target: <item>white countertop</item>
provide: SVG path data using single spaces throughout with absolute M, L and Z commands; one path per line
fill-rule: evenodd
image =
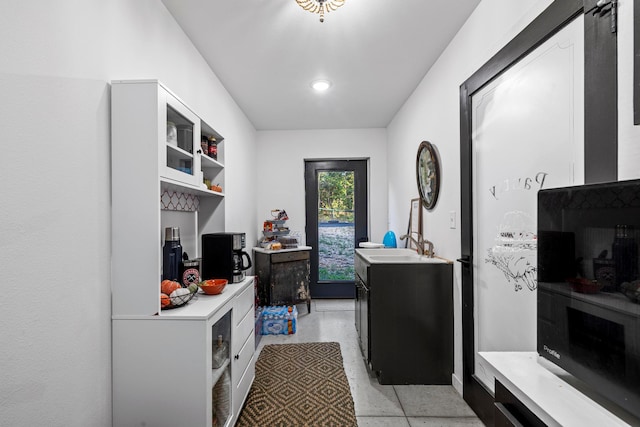
M 450 260 L 438 257 L 431 257 L 418 254 L 415 249 L 401 248 L 356 248 L 355 251 L 356 255 L 360 255 L 368 264 L 453 264 Z
M 287 252 L 304 251 L 308 251 L 312 249 L 312 247 L 308 246 L 299 246 L 296 248 L 291 248 L 276 250 L 272 250 L 259 247 L 255 247 L 252 249 L 256 252 L 268 254 L 280 253 Z
M 605 408 L 608 403 L 603 399 L 598 400 L 598 396 L 588 396 L 568 382 L 572 377 L 568 373 L 552 363 L 538 356 L 537 352 L 478 352 L 480 358 L 486 361 L 499 381 L 530 410 L 548 426 L 578 427 L 593 426 L 605 426 L 609 427 L 634 425 L 634 421 L 625 413 L 612 406 Z M 628 418 L 630 423 L 623 421 L 622 417 Z
M 173 320 L 180 319 L 190 320 L 197 319 L 207 319 L 212 316 L 223 306 L 242 291 L 248 286 L 253 284 L 253 275 L 237 283 L 230 283 L 226 285 L 221 294 L 215 295 L 208 295 L 199 290 L 197 295 L 193 299 L 183 306 L 167 310 L 163 310 L 157 315 L 144 316 L 118 315 L 111 316 L 113 320 L 137 319 L 169 319 Z

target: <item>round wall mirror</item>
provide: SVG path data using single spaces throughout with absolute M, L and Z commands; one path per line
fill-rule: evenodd
M 423 206 L 428 210 L 432 210 L 436 203 L 439 194 L 440 176 L 440 170 L 436 147 L 427 141 L 422 141 L 417 152 L 416 167 L 416 176 L 419 193 Z

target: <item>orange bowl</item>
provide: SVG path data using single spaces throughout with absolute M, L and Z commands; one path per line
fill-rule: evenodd
M 211 295 L 215 295 L 220 294 L 228 283 L 228 279 L 209 279 L 201 282 L 200 287 L 205 294 Z
M 598 282 L 595 280 L 590 280 L 582 278 L 572 278 L 567 280 L 571 285 L 573 290 L 577 292 L 582 293 L 590 294 L 599 292 L 603 286 L 603 284 Z

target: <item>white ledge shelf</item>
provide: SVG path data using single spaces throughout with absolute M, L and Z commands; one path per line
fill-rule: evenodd
M 508 390 L 542 421 L 549 426 L 575 427 L 594 426 L 605 426 L 609 427 L 638 425 L 638 420 L 586 388 L 581 386 L 578 380 L 556 365 L 538 356 L 537 352 L 478 352 L 483 363 Z

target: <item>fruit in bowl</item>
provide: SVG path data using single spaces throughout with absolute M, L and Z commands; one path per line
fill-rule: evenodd
M 177 289 L 181 288 L 181 286 L 178 282 L 166 279 L 161 282 L 161 292 L 167 295 L 168 296 L 174 291 Z
M 181 287 L 176 281 L 164 280 L 161 284 L 160 305 L 163 310 L 176 308 L 185 305 L 192 299 L 195 294 L 196 290 L 192 292 L 189 289 Z
M 228 283 L 228 279 L 210 279 L 200 282 L 199 285 L 200 287 L 205 294 L 211 295 L 215 295 L 220 294 Z

